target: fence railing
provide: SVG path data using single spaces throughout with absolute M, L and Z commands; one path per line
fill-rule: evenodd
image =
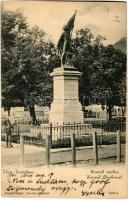
M 46 146 L 46 139 L 47 135 L 50 135 L 52 148 L 63 147 L 68 147 L 72 144 L 71 143 L 70 137 L 73 132 L 75 135 L 76 140 L 76 144 L 77 146 L 86 145 L 92 145 L 92 141 L 91 136 L 94 132 L 97 132 L 98 144 L 102 145 L 103 144 L 107 144 L 116 143 L 115 136 L 114 132 L 115 133 L 116 133 L 118 129 L 122 134 L 126 132 L 126 123 L 124 122 L 106 122 L 102 121 L 98 122 L 94 121 L 86 121 L 86 123 L 70 123 L 59 125 L 61 124 L 44 124 L 41 126 L 37 126 L 21 124 L 15 124 L 14 127 L 13 134 L 13 138 L 15 142 L 19 142 L 19 135 L 24 135 L 24 142 L 27 144 L 42 146 Z M 3 125 L 1 129 L 2 134 L 2 138 L 6 133 L 5 127 Z M 126 142 L 123 136 L 122 142 Z
M 119 122 L 106 122 L 102 121 L 98 122 L 94 121 L 86 121 L 86 123 L 70 123 L 59 125 L 61 124 L 44 124 L 41 126 L 37 126 L 21 124 L 15 124 L 13 129 L 12 138 L 14 135 L 16 142 L 20 143 L 20 156 L 21 164 L 25 163 L 24 162 L 24 158 L 25 152 L 24 145 L 27 144 L 42 146 L 46 147 L 46 163 L 48 166 L 51 162 L 51 155 L 52 157 L 51 150 L 52 148 L 67 147 L 71 147 L 72 161 L 73 166 L 75 166 L 77 162 L 76 155 L 76 147 L 79 146 L 84 146 L 91 145 L 92 149 L 94 164 L 98 164 L 99 160 L 99 149 L 101 145 L 108 144 L 115 144 L 116 146 L 116 156 L 117 162 L 120 162 L 121 160 L 122 155 L 121 150 L 122 149 L 121 144 L 125 143 L 126 123 L 121 121 Z M 6 132 L 6 130 L 4 126 L 1 127 L 2 136 L 5 136 Z
M 93 158 L 92 156 L 93 162 L 93 163 L 97 165 L 99 163 L 99 159 L 98 150 L 99 149 L 98 142 L 97 132 L 93 132 L 93 134 L 91 135 L 93 143 L 92 148 Z M 76 166 L 76 161 L 77 163 L 76 156 L 76 138 L 75 133 L 73 133 L 70 135 L 71 145 L 71 161 L 73 166 Z M 50 165 L 51 161 L 51 155 L 52 157 L 51 148 L 52 139 L 49 134 L 48 136 L 47 134 L 46 139 L 46 149 L 45 156 L 46 160 L 45 163 L 46 165 Z M 121 147 L 121 135 L 119 130 L 118 130 L 115 136 L 116 138 L 116 160 L 117 162 L 121 162 L 122 155 L 121 152 L 122 148 Z M 25 136 L 21 134 L 20 137 L 20 164 L 23 165 L 24 165 L 24 158 L 25 154 L 24 147 L 24 138 Z M 111 155 L 111 152 L 110 153 Z

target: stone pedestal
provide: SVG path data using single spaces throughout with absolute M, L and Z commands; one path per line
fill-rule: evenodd
M 49 75 L 53 76 L 54 89 L 53 94 L 54 92 L 54 98 L 52 103 L 51 106 L 49 118 L 49 122 L 61 124 L 70 122 L 71 123 L 75 122 L 78 123 L 80 122 L 83 123 L 83 114 L 82 107 L 79 101 L 79 97 L 78 90 L 79 89 L 78 84 L 79 76 L 81 76 L 81 74 L 76 68 L 68 66 L 64 67 L 61 67 L 54 69 L 54 71 Z

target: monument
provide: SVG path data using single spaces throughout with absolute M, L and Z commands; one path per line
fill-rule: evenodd
M 53 92 L 53 101 L 51 105 L 50 113 L 49 118 L 49 122 L 61 124 L 66 123 L 79 123 L 79 122 L 83 123 L 83 115 L 82 106 L 79 101 L 79 84 L 78 82 L 81 75 L 81 71 L 80 73 L 70 62 L 72 56 L 71 39 L 71 35 L 73 30 L 76 13 L 75 11 L 75 13 L 70 19 L 67 24 L 63 27 L 63 32 L 58 42 L 57 46 L 59 55 L 60 55 L 61 61 L 61 67 L 57 68 L 55 68 L 53 72 L 50 74 L 53 78 L 54 91 Z

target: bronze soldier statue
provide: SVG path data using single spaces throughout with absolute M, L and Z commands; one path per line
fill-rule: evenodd
M 63 27 L 63 33 L 61 35 L 57 45 L 58 51 L 59 56 L 60 54 L 61 60 L 61 66 L 68 65 L 69 63 L 69 61 L 72 56 L 71 40 L 72 30 L 73 32 L 74 23 L 77 10 L 76 12 L 75 10 L 75 13 L 70 19 L 67 24 Z

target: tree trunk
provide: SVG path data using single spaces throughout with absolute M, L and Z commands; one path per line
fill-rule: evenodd
M 122 116 L 124 119 L 125 115 L 125 106 L 122 106 Z
M 11 107 L 7 107 L 8 115 L 9 118 L 10 116 L 10 111 Z
M 29 107 L 30 112 L 30 116 L 32 119 L 32 124 L 35 125 L 37 124 L 36 116 L 35 112 L 35 108 L 34 105 Z
M 112 106 L 110 104 L 107 109 L 108 117 L 108 118 L 110 122 L 112 118 Z

